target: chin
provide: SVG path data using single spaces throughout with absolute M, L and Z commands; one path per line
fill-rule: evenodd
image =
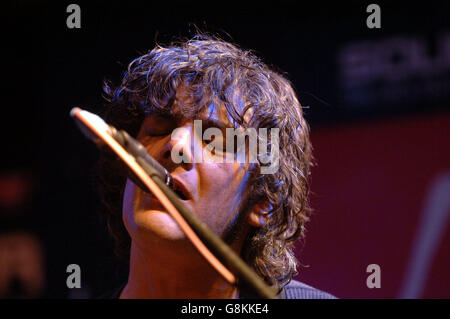
M 133 229 L 127 229 L 134 239 L 133 233 L 138 233 L 139 237 L 144 236 L 153 241 L 185 241 L 186 237 L 184 233 L 173 218 L 168 213 L 157 210 L 149 210 L 140 212 L 134 215 Z

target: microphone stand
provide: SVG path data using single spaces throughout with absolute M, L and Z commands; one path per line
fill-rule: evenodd
M 137 185 L 145 191 L 155 193 L 158 199 L 165 199 L 157 195 L 158 192 L 145 179 L 150 178 L 153 183 L 165 197 L 176 209 L 181 216 L 181 220 L 176 220 L 184 232 L 183 222 L 186 222 L 202 239 L 211 248 L 235 271 L 240 279 L 244 282 L 256 293 L 263 298 L 278 299 L 276 293 L 277 289 L 268 285 L 257 275 L 255 271 L 248 266 L 225 242 L 209 229 L 206 224 L 190 211 L 191 210 L 179 200 L 178 195 L 166 184 L 170 184 L 170 179 L 167 179 L 168 173 L 164 176 L 161 172 L 161 165 L 155 169 L 155 160 L 146 152 L 143 146 L 124 131 L 117 131 L 114 127 L 107 125 L 109 129 L 109 134 L 102 132 L 94 127 L 81 113 L 86 112 L 74 107 L 70 114 L 78 120 L 77 124 L 82 123 L 84 127 L 79 127 L 84 133 L 98 144 L 102 144 L 106 143 L 127 165 L 133 172 L 135 178 L 140 179 Z M 136 167 L 133 167 L 133 161 L 142 169 L 146 176 L 143 176 Z M 236 281 L 231 274 L 227 280 L 230 282 Z M 236 284 L 242 285 L 241 281 Z M 90 131 L 85 131 L 87 127 Z

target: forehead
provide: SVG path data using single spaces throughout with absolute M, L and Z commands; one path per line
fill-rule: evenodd
M 183 122 L 191 120 L 206 120 L 211 123 L 215 123 L 221 127 L 228 127 L 233 128 L 240 125 L 236 122 L 228 111 L 224 103 L 215 103 L 211 102 L 204 105 L 197 105 L 188 99 L 177 97 L 173 104 L 168 107 L 166 116 L 169 116 L 175 119 L 179 122 Z
M 225 127 L 236 128 L 244 126 L 249 126 L 253 113 L 253 108 L 249 102 L 245 102 L 245 97 L 241 96 L 238 92 L 233 92 L 233 96 L 231 102 L 228 97 L 227 106 L 224 101 L 215 96 L 200 96 L 198 87 L 193 87 L 188 83 L 183 82 L 178 87 L 172 98 L 168 97 L 163 100 L 167 103 L 165 107 L 159 107 L 156 109 L 149 109 L 147 114 L 151 116 L 157 115 L 180 122 L 185 122 L 191 120 L 209 120 L 210 124 L 217 123 L 217 126 L 225 128 Z
M 201 114 L 199 119 L 208 119 L 209 121 L 217 123 L 223 125 L 224 127 L 228 127 L 232 128 L 236 126 L 237 126 L 237 124 L 229 114 L 224 104 L 217 106 L 215 104 L 211 103 L 207 108 L 205 108 L 204 112 Z

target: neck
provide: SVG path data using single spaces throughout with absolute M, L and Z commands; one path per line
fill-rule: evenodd
M 175 250 L 167 249 L 158 249 L 161 253 L 155 252 L 156 249 L 150 251 L 141 249 L 133 240 L 131 247 L 130 258 L 130 268 L 128 281 L 120 296 L 121 299 L 144 299 L 148 298 L 163 299 L 197 299 L 210 298 L 217 299 L 226 298 L 224 299 L 236 298 L 238 294 L 237 288 L 231 285 L 227 282 L 193 249 L 189 249 L 183 253 L 170 253 Z

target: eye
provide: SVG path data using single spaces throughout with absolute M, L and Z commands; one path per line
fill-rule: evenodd
M 225 152 L 226 150 L 226 141 L 224 137 L 219 135 L 217 136 L 213 135 L 211 138 L 203 141 L 206 148 L 206 149 L 210 151 L 212 155 L 216 155 L 216 152 L 220 154 Z
M 147 133 L 148 136 L 157 137 L 163 137 L 171 134 L 171 131 L 167 130 L 162 131 L 158 130 L 149 130 Z
M 173 118 L 165 116 L 160 116 L 154 115 L 148 117 L 145 123 L 144 132 L 146 136 L 157 137 L 163 137 L 171 134 L 173 130 L 176 126 L 176 122 Z
M 226 152 L 226 146 L 225 129 L 214 126 L 207 122 L 203 127 L 203 134 L 202 132 L 203 140 L 203 144 L 213 155 L 217 152 L 222 153 Z

